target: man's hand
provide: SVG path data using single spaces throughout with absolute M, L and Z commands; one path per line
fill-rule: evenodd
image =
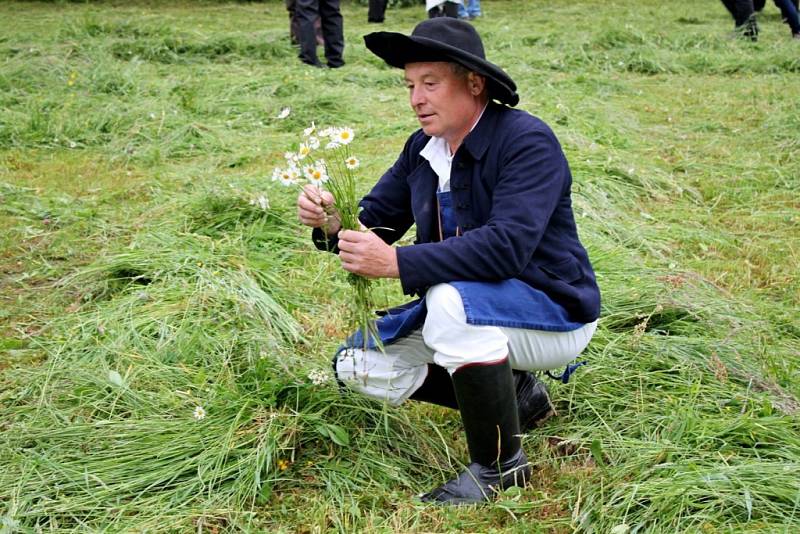
M 312 184 L 305 185 L 298 197 L 297 204 L 297 211 L 298 217 L 302 224 L 314 228 L 323 228 L 329 236 L 334 235 L 340 230 L 341 226 L 339 215 L 334 206 L 334 197 L 330 192 L 322 190 Z
M 339 255 L 343 268 L 350 272 L 370 278 L 399 278 L 399 272 L 396 253 L 395 249 L 386 243 L 379 237 L 371 231 L 360 231 L 344 230 L 339 233 Z

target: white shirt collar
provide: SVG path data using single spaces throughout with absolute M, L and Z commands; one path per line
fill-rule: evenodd
M 452 162 L 454 154 L 451 154 L 449 146 L 444 138 L 432 136 L 419 154 L 428 161 L 431 167 L 437 175 L 439 180 L 438 191 L 445 192 L 450 190 L 450 177 Z M 471 132 L 481 119 L 488 105 L 488 101 L 476 121 L 473 124 L 469 131 Z

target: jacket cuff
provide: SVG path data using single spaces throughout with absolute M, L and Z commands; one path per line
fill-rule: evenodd
M 312 240 L 317 249 L 338 254 L 338 235 L 329 236 L 320 228 L 314 228 L 312 232 Z
M 396 247 L 396 252 L 400 282 L 404 294 L 409 295 L 417 295 L 421 296 L 425 294 L 427 288 L 418 270 L 414 268 L 412 259 L 410 257 L 412 254 L 412 246 Z

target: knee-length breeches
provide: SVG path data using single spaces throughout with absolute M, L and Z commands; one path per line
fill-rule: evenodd
M 377 350 L 347 349 L 338 353 L 335 364 L 338 379 L 358 392 L 393 405 L 401 404 L 420 387 L 426 378 L 428 363 L 444 367 L 451 373 L 462 366 L 497 361 L 509 356 L 512 368 L 532 371 L 556 369 L 564 366 L 575 359 L 588 344 L 597 327 L 597 320 L 575 330 L 563 332 L 468 324 L 460 292 L 449 284 L 439 284 L 430 288 L 426 294 L 427 314 L 424 324 L 405 337 L 385 347 L 383 352 Z

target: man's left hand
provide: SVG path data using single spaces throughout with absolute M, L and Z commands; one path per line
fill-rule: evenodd
M 344 230 L 339 232 L 338 237 L 339 256 L 344 269 L 350 272 L 370 278 L 399 278 L 399 272 L 396 253 L 395 249 L 371 231 L 362 231 Z

